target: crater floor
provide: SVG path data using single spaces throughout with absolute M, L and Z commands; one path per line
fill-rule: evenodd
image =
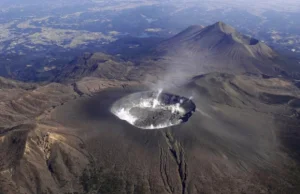
M 134 93 L 124 97 L 115 102 L 110 111 L 120 119 L 126 121 L 130 124 L 142 129 L 160 129 L 187 122 L 192 115 L 196 108 L 195 104 L 189 99 L 185 97 L 175 95 L 168 93 L 164 93 L 160 90 L 161 91 L 150 91 Z

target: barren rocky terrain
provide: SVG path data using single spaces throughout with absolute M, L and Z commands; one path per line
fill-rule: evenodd
M 298 148 L 299 100 L 300 90 L 291 82 L 275 78 L 257 78 L 250 76 L 235 76 L 228 74 L 213 73 L 195 78 L 186 85 L 178 88 L 170 89 L 170 92 L 181 95 L 192 95 L 197 107 L 197 111 L 186 124 L 161 130 L 141 130 L 117 119 L 110 111 L 110 106 L 114 101 L 127 94 L 146 89 L 136 83 L 119 83 L 95 78 L 85 79 L 78 82 L 81 97 L 73 87 L 59 84 L 52 84 L 27 90 L 17 87 L 1 90 L 14 91 L 14 95 L 1 102 L 6 111 L 1 114 L 1 189 L 3 193 L 82 193 L 86 192 L 95 193 L 242 193 L 297 193 L 299 179 L 298 172 L 299 152 Z M 89 90 L 84 89 L 86 84 L 90 86 Z
M 4 78 L 0 78 L 0 125 L 0 193 L 10 194 L 27 193 L 170 193 L 299 193 L 300 172 L 299 131 L 300 91 L 298 82 L 283 75 L 267 75 L 262 68 L 260 73 L 243 71 L 229 73 L 220 68 L 218 72 L 206 72 L 200 75 L 193 67 L 180 74 L 169 70 L 178 67 L 174 62 L 165 67 L 167 59 L 159 57 L 156 64 L 153 58 L 147 58 L 139 65 L 100 53 L 87 53 L 65 66 L 55 78 L 56 82 L 46 84 L 38 83 L 24 83 Z M 134 92 L 159 89 L 162 85 L 166 92 L 192 99 L 196 106 L 196 111 L 186 123 L 159 130 L 145 130 L 137 128 L 111 114 L 110 108 L 115 101 Z M 269 56 L 254 56 L 263 62 L 266 58 L 272 69 L 278 64 L 271 64 Z M 239 58 L 247 58 L 250 52 L 244 52 L 238 53 Z M 195 46 L 210 52 L 201 41 Z M 257 45 L 249 44 L 250 50 L 257 49 Z M 223 55 L 222 57 L 233 60 L 232 55 Z M 201 28 L 191 33 L 202 33 Z M 235 41 L 233 45 L 245 45 Z

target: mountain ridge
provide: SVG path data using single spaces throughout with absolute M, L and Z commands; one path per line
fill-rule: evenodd
M 269 54 L 263 53 L 260 54 L 270 57 L 278 55 L 269 47 L 265 44 L 256 39 L 246 36 L 236 31 L 233 27 L 226 24 L 222 22 L 218 22 L 214 24 L 206 27 L 198 27 L 195 25 L 189 27 L 185 30 L 171 38 L 163 42 L 159 47 L 162 47 L 166 43 L 175 43 L 180 36 L 181 41 L 186 41 L 182 43 L 189 45 L 191 47 L 190 43 L 194 47 L 205 49 L 212 50 L 217 46 L 223 41 L 229 44 L 238 43 L 251 46 L 260 45 L 261 48 L 268 49 Z M 215 41 L 211 40 L 215 38 Z
M 215 24 L 202 28 L 192 26 L 171 38 L 164 41 L 155 48 L 155 54 L 163 58 L 173 58 L 184 63 L 189 60 L 198 61 L 197 65 L 205 73 L 216 71 L 222 72 L 245 73 L 268 74 L 273 76 L 284 75 L 286 74 L 281 66 L 275 60 L 279 53 L 277 53 L 264 43 L 254 38 L 246 36 L 240 33 L 232 27 L 222 22 L 216 22 Z

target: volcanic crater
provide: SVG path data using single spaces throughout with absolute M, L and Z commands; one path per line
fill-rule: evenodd
M 113 104 L 111 108 L 111 112 L 120 119 L 126 121 L 132 125 L 139 128 L 144 129 L 160 129 L 180 124 L 188 121 L 191 116 L 194 111 L 195 113 L 196 106 L 191 99 L 184 97 L 168 93 L 162 92 L 162 90 L 157 91 L 153 91 L 139 92 L 131 94 L 120 99 Z

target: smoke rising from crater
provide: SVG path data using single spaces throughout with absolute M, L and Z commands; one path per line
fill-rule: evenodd
M 153 90 L 157 90 L 161 88 L 166 89 L 180 86 L 186 83 L 194 77 L 208 72 L 204 68 L 208 60 L 205 56 L 198 55 L 196 56 L 191 54 L 189 50 L 182 47 L 181 49 L 177 49 L 176 52 L 170 52 L 164 55 L 163 59 L 160 62 L 164 70 L 162 71 L 158 80 L 155 80 L 155 84 L 151 86 Z M 147 83 L 151 81 L 145 80 Z
M 111 112 L 120 119 L 126 121 L 130 124 L 139 128 L 144 129 L 160 129 L 172 126 L 178 125 L 184 122 L 187 122 L 192 115 L 196 108 L 195 104 L 189 99 L 182 97 L 166 93 L 162 93 L 162 90 L 156 92 L 148 91 L 150 92 L 144 92 L 134 93 L 124 97 L 114 103 L 111 109 Z

